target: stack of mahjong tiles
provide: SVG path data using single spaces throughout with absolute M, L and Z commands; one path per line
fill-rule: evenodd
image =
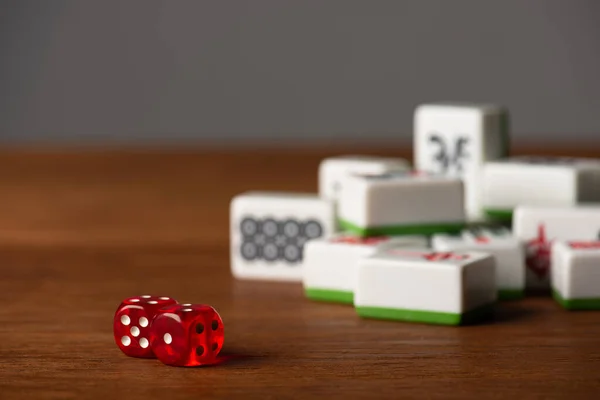
M 563 157 L 510 157 L 508 153 L 508 113 L 500 106 L 439 103 L 419 106 L 414 113 L 414 167 L 405 159 L 367 156 L 341 156 L 323 159 L 318 172 L 319 193 L 248 192 L 235 197 L 231 204 L 231 266 L 233 275 L 239 279 L 302 282 L 306 296 L 311 300 L 353 305 L 361 317 L 444 324 L 460 324 L 481 319 L 491 314 L 497 300 L 516 300 L 524 297 L 528 288 L 551 288 L 556 300 L 567 309 L 600 309 L 600 207 L 600 160 Z

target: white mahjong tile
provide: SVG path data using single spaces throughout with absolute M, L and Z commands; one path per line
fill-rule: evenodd
M 556 241 L 552 247 L 552 270 L 551 283 L 554 297 L 565 309 L 600 309 L 600 241 L 596 240 L 588 241 Z
M 346 155 L 326 158 L 320 163 L 319 170 L 319 195 L 324 198 L 334 200 L 338 198 L 342 183 L 342 178 L 349 173 L 355 173 L 376 174 L 394 171 L 406 171 L 410 169 L 410 165 L 407 160 L 402 158 L 382 157 L 358 155 Z
M 531 206 L 572 206 L 589 202 L 600 201 L 600 161 L 595 159 L 555 157 L 520 156 L 488 163 L 483 167 L 482 190 L 482 200 L 485 211 L 490 216 L 510 221 L 514 208 L 520 205 Z
M 550 207 L 520 206 L 516 208 L 513 218 L 513 234 L 524 243 L 526 255 L 526 282 L 528 288 L 549 288 L 551 269 L 551 248 L 553 243 L 558 240 L 594 240 L 599 237 L 600 229 L 600 204 L 571 207 Z
M 437 252 L 420 249 L 387 249 L 359 261 L 358 278 L 354 300 L 354 304 L 358 314 L 365 317 L 435 323 L 440 324 L 461 324 L 479 318 L 490 313 L 497 298 L 495 279 L 495 262 L 493 257 L 488 254 L 475 252 Z
M 481 203 L 480 184 L 481 169 L 485 162 L 508 156 L 508 114 L 506 109 L 497 105 L 487 104 L 447 103 L 422 104 L 415 110 L 414 121 L 414 156 L 416 169 L 462 178 L 465 182 L 466 208 L 470 220 L 479 220 L 483 216 Z
M 233 274 L 236 278 L 293 281 L 301 281 L 303 274 L 303 254 L 304 246 L 307 241 L 331 235 L 335 230 L 334 206 L 332 202 L 310 194 L 281 193 L 273 192 L 248 192 L 235 197 L 231 202 L 230 211 L 231 266 Z
M 386 235 L 432 234 L 439 232 L 459 232 L 465 225 L 463 183 L 460 179 L 419 172 L 391 172 L 380 174 L 350 174 L 344 177 L 343 184 L 338 203 L 338 217 L 340 228 L 363 236 Z

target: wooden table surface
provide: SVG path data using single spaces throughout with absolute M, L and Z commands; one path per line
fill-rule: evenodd
M 496 318 L 485 324 L 463 327 L 444 327 L 359 319 L 351 307 L 316 303 L 304 299 L 300 284 L 235 281 L 230 275 L 228 257 L 228 207 L 231 196 L 248 189 L 316 191 L 316 168 L 321 157 L 335 153 L 322 149 L 241 151 L 163 150 L 93 150 L 49 151 L 20 149 L 0 151 L 0 399 L 109 399 L 268 398 L 477 398 L 595 399 L 600 397 L 600 312 L 565 312 L 544 296 L 499 305 Z M 183 302 L 209 303 L 219 310 L 225 324 L 224 363 L 214 367 L 189 369 L 163 366 L 159 361 L 128 358 L 113 344 L 112 317 L 119 302 L 125 297 L 147 293 L 170 295 Z M 369 153 L 406 156 L 409 152 L 389 150 Z M 600 149 L 589 149 L 579 154 L 600 156 Z

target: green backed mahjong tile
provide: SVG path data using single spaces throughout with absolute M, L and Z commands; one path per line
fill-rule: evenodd
M 513 214 L 513 210 L 511 209 L 486 209 L 488 208 L 484 209 L 485 214 L 490 218 L 494 220 L 505 222 L 512 222 Z
M 493 314 L 494 303 L 478 307 L 465 313 L 453 313 L 429 311 L 401 309 L 387 308 L 363 306 L 357 306 L 356 310 L 360 317 L 391 320 L 427 323 L 445 325 L 461 325 L 476 322 L 485 318 Z
M 342 303 L 349 304 L 353 304 L 353 292 L 347 291 L 324 289 L 310 288 L 306 288 L 305 293 L 306 297 L 312 300 L 330 302 Z
M 499 289 L 498 292 L 498 299 L 501 300 L 515 300 L 523 298 L 525 295 L 525 290 L 523 289 Z
M 600 310 L 600 298 L 590 298 L 570 299 L 566 299 L 561 296 L 556 290 L 553 290 L 552 293 L 554 299 L 564 308 L 570 310 Z
M 398 225 L 362 228 L 350 222 L 341 219 L 337 222 L 342 229 L 360 236 L 390 236 L 413 235 L 431 235 L 437 233 L 459 233 L 465 228 L 466 224 L 465 222 L 431 224 L 413 225 Z

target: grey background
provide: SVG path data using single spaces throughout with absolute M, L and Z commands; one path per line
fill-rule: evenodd
M 513 0 L 495 1 L 473 0 L 407 1 L 351 0 L 254 0 L 250 1 L 66 0 L 1 0 L 0 5 L 0 141 L 5 142 L 99 142 L 212 141 L 235 144 L 313 140 L 335 143 L 341 138 L 347 141 L 411 140 L 413 107 L 422 102 L 441 100 L 482 101 L 502 103 L 511 109 L 514 143 L 583 142 L 600 143 L 600 0 Z

